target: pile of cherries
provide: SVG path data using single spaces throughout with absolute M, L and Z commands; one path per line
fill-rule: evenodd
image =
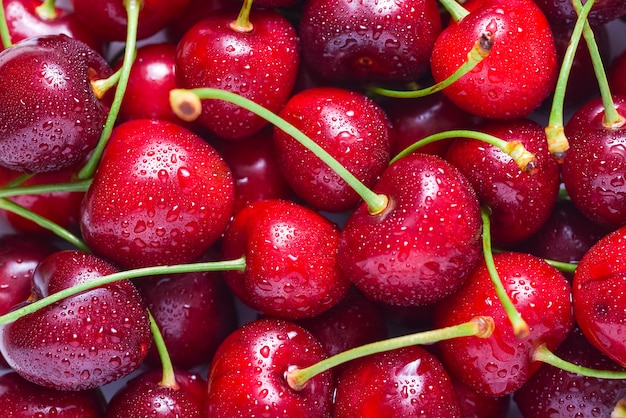
M 626 2 L 618 0 L 386 0 L 80 0 L 3 0 L 4 16 L 0 16 L 0 214 L 5 232 L 0 236 L 0 403 L 3 417 L 511 417 L 626 417 L 626 52 L 615 51 L 607 26 L 625 32 Z

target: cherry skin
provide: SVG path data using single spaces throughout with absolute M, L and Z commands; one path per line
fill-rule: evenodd
M 624 279 L 626 272 L 624 265 L 624 252 L 626 248 L 626 227 L 622 227 L 599 240 L 585 255 L 581 260 L 574 274 L 573 285 L 573 299 L 575 315 L 580 328 L 589 341 L 599 350 L 622 366 L 626 366 L 626 346 L 625 342 L 626 328 L 623 318 L 624 309 L 626 309 L 626 283 Z
M 626 78 L 622 75 L 626 73 L 626 49 L 615 58 L 608 69 L 608 75 L 610 87 L 613 94 L 621 96 L 626 96 Z
M 573 317 L 570 286 L 565 277 L 556 269 L 541 259 L 522 253 L 506 252 L 494 255 L 495 265 L 507 294 L 529 327 L 529 334 L 522 338 L 516 337 L 510 322 L 497 296 L 485 265 L 483 264 L 476 268 L 461 290 L 440 303 L 435 314 L 434 323 L 435 329 L 464 322 L 479 314 L 494 317 L 495 329 L 490 338 L 480 339 L 472 337 L 443 341 L 438 344 L 439 356 L 447 370 L 457 379 L 479 393 L 490 396 L 503 396 L 513 392 L 523 385 L 541 364 L 531 361 L 532 348 L 544 342 L 549 349 L 554 349 L 565 339 L 573 327 Z
M 299 46 L 295 29 L 287 19 L 274 10 L 252 10 L 249 19 L 254 29 L 249 32 L 231 28 L 231 23 L 237 19 L 238 14 L 236 10 L 228 9 L 215 12 L 189 29 L 177 45 L 176 72 L 180 85 L 185 88 L 200 88 L 209 87 L 227 90 L 241 95 L 276 113 L 280 110 L 289 97 L 295 82 L 299 61 Z M 268 124 L 265 120 L 233 104 L 217 100 L 205 100 L 198 122 L 208 130 L 219 137 L 230 139 L 241 139 L 257 132 Z
M 413 346 L 368 356 L 347 364 L 337 378 L 337 386 L 333 414 L 333 418 L 397 417 L 461 417 L 461 410 L 449 376 L 437 358 L 420 346 Z
M 601 99 L 597 98 L 590 101 L 576 112 L 565 126 L 565 130 L 570 146 L 562 166 L 562 179 L 569 196 L 579 210 L 594 222 L 607 228 L 615 229 L 626 224 L 626 200 L 623 196 L 626 191 L 626 180 L 623 170 L 624 154 L 626 146 L 626 125 L 615 127 L 607 127 L 603 126 L 604 108 Z M 626 115 L 626 97 L 615 96 L 614 100 L 618 113 Z
M 142 373 L 126 382 L 126 385 L 117 390 L 108 403 L 106 413 L 106 418 L 126 418 L 130 416 L 141 417 L 167 417 L 171 416 L 189 418 L 204 417 L 204 394 L 206 387 L 206 383 L 199 374 L 182 370 L 175 370 L 174 374 L 178 388 L 165 387 L 161 383 L 163 374 L 161 370 L 149 370 Z
M 339 238 L 339 230 L 333 223 L 310 209 L 289 201 L 269 200 L 253 203 L 236 214 L 224 235 L 222 243 L 222 254 L 224 259 L 235 259 L 245 255 L 246 266 L 244 271 L 226 271 L 223 276 L 235 294 L 248 306 L 270 316 L 294 320 L 316 316 L 339 303 L 349 290 L 350 283 L 339 271 L 337 264 L 337 249 Z
M 307 382 L 303 389 L 296 391 L 286 384 L 285 375 L 288 370 L 307 367 L 325 358 L 325 353 L 320 343 L 309 332 L 292 322 L 276 319 L 264 318 L 243 325 L 230 335 L 220 346 L 209 368 L 206 411 L 209 417 L 222 418 L 261 416 L 270 415 L 274 417 L 325 417 L 330 416 L 332 393 L 334 388 L 331 372 L 326 372 L 318 375 Z
M 569 0 L 534 0 L 537 4 L 544 12 L 549 20 L 555 25 L 562 26 L 573 27 L 578 16 L 576 11 Z M 626 14 L 626 4 L 620 0 L 597 0 L 594 4 L 589 13 L 588 20 L 591 25 L 596 26 L 606 23 L 619 18 L 621 16 Z
M 37 172 L 54 171 L 82 162 L 99 139 L 106 117 L 107 109 L 94 94 L 90 81 L 110 75 L 111 69 L 102 57 L 85 44 L 65 35 L 50 35 L 26 39 L 0 53 L 0 82 L 3 87 L 0 91 L 0 165 L 22 172 Z
M 152 341 L 149 322 L 145 305 L 135 287 L 129 281 L 122 281 L 75 295 L 36 311 L 2 327 L 0 338 L 0 350 L 10 366 L 24 378 L 37 384 L 51 388 L 65 390 L 83 390 L 98 387 L 127 375 L 137 369 L 145 357 Z M 38 265 L 34 275 L 34 296 L 38 298 L 118 271 L 114 266 L 95 256 L 73 250 L 66 250 L 50 255 Z
M 100 390 L 96 388 L 82 391 L 66 391 L 47 388 L 28 381 L 15 372 L 10 372 L 0 376 L 0 402 L 5 416 L 20 418 L 40 417 L 77 418 L 103 418 L 105 414 L 105 400 Z
M 485 118 L 500 119 L 514 119 L 527 116 L 541 104 L 551 93 L 555 83 L 558 69 L 555 42 L 546 18 L 538 7 L 530 0 L 509 0 L 503 1 L 479 0 L 472 3 L 470 14 L 456 22 L 452 22 L 439 36 L 435 44 L 431 58 L 431 70 L 435 81 L 440 82 L 448 77 L 467 60 L 467 54 L 479 38 L 486 33 L 493 35 L 493 46 L 489 55 L 472 70 L 443 91 L 450 100 L 466 111 Z
M 522 119 L 511 121 L 488 121 L 479 125 L 476 129 L 507 141 L 516 140 L 520 141 L 526 149 L 536 156 L 538 169 L 536 173 L 530 174 L 522 171 L 512 158 L 496 147 L 474 139 L 456 139 L 449 149 L 445 158 L 458 168 L 470 181 L 480 201 L 491 209 L 492 239 L 495 246 L 510 246 L 520 242 L 529 237 L 539 229 L 550 216 L 558 195 L 560 184 L 560 173 L 559 164 L 550 153 L 547 146 L 543 127 L 533 121 Z
M 231 172 L 219 154 L 205 140 L 186 129 L 170 122 L 143 119 L 125 122 L 114 129 L 97 171 L 83 201 L 80 224 L 85 242 L 94 252 L 126 268 L 191 262 L 207 250 L 223 233 L 231 216 L 234 202 L 234 186 Z
M 280 116 L 301 130 L 339 161 L 342 165 L 368 187 L 372 186 L 389 163 L 389 123 L 382 109 L 373 101 L 360 93 L 333 87 L 319 87 L 302 91 L 291 97 L 280 112 Z M 353 209 L 361 200 L 358 194 L 325 163 L 290 136 L 276 127 L 274 131 L 274 146 L 277 160 L 286 180 L 302 200 L 315 209 L 331 212 L 343 212 Z
M 366 1 L 356 4 L 348 0 L 335 1 L 323 0 L 311 0 L 306 2 L 300 22 L 300 31 L 304 63 L 321 77 L 330 82 L 366 83 L 371 82 L 404 82 L 415 81 L 428 72 L 429 59 L 435 40 L 441 29 L 441 21 L 436 2 L 431 0 L 373 1 Z M 415 21 L 419 17 L 419 24 Z
M 463 418 L 506 418 L 511 402 L 511 396 L 507 395 L 499 397 L 488 396 L 477 392 L 463 383 L 453 378 L 452 383 L 462 411 Z
M 365 204 L 361 204 L 348 218 L 341 233 L 338 262 L 342 271 L 368 298 L 393 305 L 424 305 L 433 303 L 457 291 L 480 260 L 481 245 L 480 240 L 482 226 L 479 204 L 474 191 L 465 177 L 454 167 L 439 157 L 423 154 L 414 154 L 400 159 L 385 170 L 373 189 L 375 193 L 387 195 L 389 202 L 387 208 L 379 214 L 372 215 Z

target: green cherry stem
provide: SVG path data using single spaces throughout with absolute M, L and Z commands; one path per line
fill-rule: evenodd
M 121 68 L 113 101 L 103 130 L 98 143 L 88 161 L 78 174 L 78 179 L 86 179 L 92 177 L 98 165 L 103 152 L 116 122 L 127 86 L 130 73 L 136 52 L 137 30 L 139 13 L 143 5 L 143 0 L 123 0 L 127 15 L 127 29 L 125 49 Z
M 522 171 L 532 174 L 538 169 L 536 156 L 528 151 L 520 141 L 506 141 L 492 135 L 481 132 L 468 130 L 449 130 L 430 135 L 422 139 L 417 141 L 403 150 L 390 160 L 391 164 L 417 150 L 421 147 L 440 140 L 456 138 L 465 138 L 479 140 L 494 146 L 511 157 Z
M 0 326 L 5 325 L 45 307 L 77 294 L 118 281 L 132 279 L 149 276 L 168 275 L 182 273 L 233 270 L 243 271 L 246 266 L 245 256 L 231 260 L 193 263 L 167 266 L 153 266 L 122 271 L 108 275 L 99 277 L 88 282 L 82 283 L 50 295 L 10 312 L 4 315 L 0 316 Z
M 380 195 L 373 192 L 325 150 L 294 126 L 282 118 L 251 100 L 237 94 L 223 90 L 211 88 L 198 88 L 194 89 L 175 89 L 170 92 L 170 103 L 175 113 L 182 119 L 188 121 L 195 120 L 200 114 L 202 110 L 201 99 L 217 99 L 226 101 L 239 106 L 259 116 L 291 136 L 334 170 L 362 199 L 367 205 L 371 214 L 378 214 L 385 210 L 388 204 L 388 198 L 384 195 Z
M 179 388 L 178 382 L 176 381 L 175 374 L 172 362 L 160 329 L 149 309 L 147 311 L 150 323 L 151 332 L 152 334 L 154 343 L 160 358 L 163 374 L 162 379 L 159 383 L 160 386 L 174 390 L 178 390 Z
M 22 182 L 15 184 L 8 185 L 0 189 L 0 198 L 22 195 L 30 195 L 61 192 L 86 192 L 92 181 L 91 179 L 86 179 L 73 182 L 64 183 L 46 184 L 31 185 L 25 186 L 19 186 Z
M 254 27 L 249 18 L 253 0 L 244 0 L 243 4 L 241 8 L 238 16 L 236 20 L 232 21 L 229 25 L 230 28 L 235 31 L 241 33 L 248 33 L 252 31 Z
M 574 273 L 577 267 L 577 264 L 564 262 L 548 259 L 544 259 L 547 263 L 558 269 L 559 271 L 569 273 Z
M 534 361 L 538 361 L 549 364 L 565 371 L 588 377 L 591 377 L 601 379 L 626 379 L 626 371 L 605 370 L 601 370 L 584 367 L 567 361 L 559 357 L 549 350 L 543 342 L 535 348 L 532 354 L 532 358 Z
M 344 351 L 305 368 L 289 370 L 286 374 L 286 381 L 291 388 L 297 391 L 303 389 L 308 381 L 315 376 L 347 362 L 370 355 L 415 345 L 429 344 L 449 339 L 471 336 L 482 338 L 488 338 L 493 332 L 495 325 L 492 317 L 486 316 L 478 316 L 467 322 L 453 326 L 416 333 L 371 343 Z
M 569 148 L 569 143 L 564 131 L 564 100 L 568 81 L 576 51 L 577 50 L 587 16 L 595 0 L 590 0 L 586 4 L 578 18 L 575 25 L 560 68 L 559 74 L 555 88 L 548 124 L 545 130 L 549 152 L 560 162 L 562 162 L 566 152 Z
M 468 53 L 467 59 L 454 73 L 444 80 L 429 87 L 417 90 L 402 91 L 392 90 L 374 86 L 368 88 L 370 92 L 383 96 L 395 98 L 416 98 L 423 97 L 441 91 L 455 82 L 463 76 L 473 70 L 482 60 L 488 56 L 493 44 L 493 35 L 489 33 L 483 33 Z
M 490 220 L 490 209 L 482 207 L 481 211 L 481 215 L 483 223 L 483 254 L 488 272 L 495 289 L 497 296 L 505 311 L 513 327 L 514 333 L 517 338 L 525 338 L 530 332 L 528 325 L 514 305 L 507 293 L 504 287 L 495 265 L 491 243 Z
M 461 20 L 468 15 L 469 15 L 469 11 L 463 7 L 460 3 L 454 0 L 440 0 L 439 2 L 446 10 L 450 15 L 452 20 L 456 22 Z
M 0 37 L 2 41 L 3 49 L 6 49 L 12 46 L 11 36 L 9 30 L 6 19 L 5 11 L 4 6 L 2 0 L 0 0 Z
M 598 83 L 603 104 L 604 110 L 604 115 L 603 126 L 610 129 L 616 129 L 626 125 L 626 119 L 617 112 L 610 90 L 606 74 L 600 53 L 596 42 L 594 32 L 585 18 L 583 33 L 592 61 L 593 66 Z M 582 11 L 583 7 L 580 0 L 572 0 L 573 5 L 579 15 Z
M 50 231 L 59 237 L 63 239 L 77 248 L 85 252 L 91 252 L 87 246 L 83 241 L 67 230 L 59 225 L 49 220 L 6 198 L 0 198 L 0 209 L 7 210 L 33 222 L 43 228 Z
M 44 0 L 41 5 L 35 7 L 35 11 L 38 16 L 43 20 L 52 20 L 56 18 L 58 14 L 55 5 L 55 0 Z

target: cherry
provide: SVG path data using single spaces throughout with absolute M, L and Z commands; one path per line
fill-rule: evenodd
M 511 121 L 489 121 L 479 125 L 477 129 L 507 141 L 519 140 L 536 157 L 538 170 L 533 174 L 523 172 L 512 158 L 496 147 L 474 139 L 457 139 L 449 148 L 446 159 L 458 168 L 469 180 L 482 204 L 486 205 L 492 210 L 492 239 L 495 245 L 508 246 L 518 243 L 529 237 L 539 229 L 549 217 L 558 195 L 560 183 L 560 172 L 558 163 L 549 152 L 546 142 L 544 129 L 537 123 L 523 119 Z
M 595 347 L 621 365 L 626 367 L 626 346 L 624 338 L 625 326 L 623 318 L 623 313 L 626 308 L 626 293 L 624 277 L 625 272 L 623 255 L 626 248 L 626 229 L 622 227 L 600 239 L 582 258 L 574 274 L 573 286 L 573 300 L 576 319 L 583 333 Z
M 141 119 L 127 122 L 117 126 L 114 130 L 82 206 L 81 228 L 85 242 L 96 253 L 123 267 L 136 267 L 191 262 L 206 251 L 223 234 L 232 213 L 234 198 L 234 186 L 231 172 L 221 157 L 207 142 L 187 129 L 170 122 Z
M 146 309 L 135 287 L 129 282 L 118 282 L 79 294 L 38 310 L 3 326 L 0 337 L 0 348 L 9 365 L 25 379 L 47 387 L 65 390 L 82 390 L 98 387 L 127 375 L 137 369 L 145 357 L 152 340 Z M 40 263 L 34 272 L 34 294 L 37 299 L 117 271 L 112 265 L 95 256 L 73 250 L 53 253 Z
M 292 320 L 315 316 L 337 304 L 347 293 L 350 285 L 347 279 L 341 275 L 337 266 L 337 249 L 339 238 L 339 230 L 333 223 L 310 209 L 289 201 L 268 200 L 253 203 L 236 214 L 224 235 L 222 246 L 222 254 L 225 259 L 234 259 L 244 256 L 246 265 L 243 271 L 226 271 L 223 276 L 235 294 L 248 306 L 268 315 Z
M 170 21 L 166 30 L 168 37 L 173 38 L 174 42 L 178 42 L 186 32 L 195 24 L 208 17 L 214 12 L 220 9 L 233 6 L 231 0 L 189 0 L 187 5 L 177 17 L 177 18 Z
M 425 154 L 414 154 L 400 159 L 386 169 L 373 189 L 377 193 L 387 195 L 390 204 L 379 214 L 371 214 L 365 204 L 361 204 L 348 218 L 341 233 L 338 262 L 342 271 L 368 298 L 394 305 L 423 305 L 433 303 L 457 291 L 480 260 L 480 246 L 481 224 L 479 204 L 474 191 L 465 177 L 454 167 L 440 158 Z
M 10 417 L 41 417 L 76 418 L 103 418 L 105 413 L 105 400 L 99 388 L 81 391 L 66 391 L 47 388 L 30 382 L 24 379 L 16 372 L 10 372 L 0 376 L 0 402 L 2 406 L 4 415 Z
M 574 25 L 578 16 L 576 10 L 568 0 L 534 0 L 537 4 L 544 12 L 549 20 L 556 25 L 570 27 Z M 596 0 L 589 14 L 588 19 L 589 23 L 593 26 L 597 26 L 614 20 L 626 14 L 626 5 L 620 0 Z
M 350 0 L 333 1 L 325 0 L 311 0 L 306 2 L 300 22 L 300 32 L 304 63 L 312 70 L 328 81 L 335 82 L 362 83 L 375 82 L 404 82 L 415 81 L 427 73 L 430 55 L 436 38 L 441 30 L 441 21 L 436 2 L 431 0 L 405 0 L 399 1 L 383 0 L 354 3 Z
M 498 397 L 488 396 L 477 392 L 465 384 L 455 379 L 451 379 L 456 394 L 462 411 L 463 418 L 506 418 L 511 404 L 511 396 L 507 395 Z
M 577 416 L 585 417 L 598 416 L 610 416 L 615 405 L 626 396 L 626 387 L 622 381 L 589 377 L 569 372 L 545 363 L 513 396 L 524 418 L 535 418 Z M 624 370 L 590 344 L 578 328 L 575 328 L 565 341 L 555 350 L 555 354 L 565 360 L 587 367 L 603 370 Z
M 490 396 L 503 396 L 518 390 L 541 365 L 530 360 L 534 346 L 544 343 L 551 349 L 557 347 L 567 336 L 573 327 L 573 319 L 570 287 L 566 279 L 558 270 L 539 258 L 523 253 L 506 252 L 494 255 L 495 266 L 507 294 L 529 327 L 528 336 L 517 337 L 497 296 L 486 265 L 482 264 L 472 273 L 461 290 L 440 303 L 435 314 L 434 325 L 438 328 L 460 323 L 478 315 L 491 315 L 495 322 L 495 330 L 490 337 L 478 340 L 472 337 L 443 341 L 438 344 L 439 356 L 446 368 L 454 377 L 479 393 Z
M 436 83 L 447 78 L 466 61 L 468 52 L 481 35 L 487 33 L 493 37 L 493 44 L 490 54 L 470 72 L 444 90 L 444 94 L 459 107 L 478 116 L 495 119 L 514 119 L 527 116 L 551 93 L 557 78 L 557 57 L 553 34 L 544 15 L 532 0 L 509 0 L 503 1 L 478 0 L 465 5 L 470 13 L 452 23 L 437 37 L 431 58 L 431 72 Z
M 0 53 L 0 81 L 3 86 L 0 92 L 0 165 L 19 171 L 34 172 L 55 171 L 81 162 L 94 147 L 102 131 L 107 110 L 94 93 L 90 83 L 94 79 L 107 77 L 111 71 L 104 59 L 85 44 L 65 35 L 50 35 L 27 39 Z
M 435 356 L 419 346 L 413 346 L 373 355 L 348 363 L 337 377 L 337 386 L 333 411 L 333 418 L 364 417 L 461 417 L 461 410 L 450 378 L 442 365 Z
M 626 49 L 614 59 L 610 66 L 608 75 L 611 88 L 611 90 L 614 94 L 622 96 L 626 96 L 626 80 L 623 76 L 626 72 Z
M 209 368 L 206 412 L 208 416 L 225 418 L 269 415 L 279 417 L 325 417 L 330 415 L 332 392 L 334 387 L 331 372 L 326 372 L 315 376 L 306 383 L 305 387 L 298 391 L 291 388 L 284 379 L 288 370 L 309 366 L 324 358 L 326 354 L 320 343 L 306 330 L 291 322 L 277 319 L 263 318 L 243 325 L 226 338 L 218 349 Z
M 302 91 L 291 97 L 278 115 L 310 137 L 320 146 L 326 150 L 349 171 L 368 187 L 372 186 L 389 163 L 389 123 L 382 109 L 373 101 L 360 93 L 333 87 L 319 87 Z M 331 212 L 342 212 L 355 208 L 360 201 L 360 196 L 330 167 L 284 131 L 275 128 L 274 135 L 274 147 L 279 165 L 286 180 L 299 197 L 315 209 Z
M 204 402 L 206 383 L 199 374 L 181 370 L 175 370 L 175 376 L 178 387 L 176 389 L 164 386 L 160 383 L 162 375 L 160 370 L 144 371 L 126 382 L 126 385 L 119 389 L 109 401 L 106 411 L 106 418 L 125 418 L 131 416 L 159 416 L 163 417 L 172 416 L 189 418 L 204 417 Z
M 244 22 L 250 27 L 241 27 L 235 11 L 229 9 L 215 12 L 189 29 L 177 45 L 176 72 L 180 85 L 186 88 L 203 87 L 213 87 L 235 92 L 260 104 L 276 113 L 288 99 L 295 82 L 299 60 L 299 47 L 295 30 L 287 19 L 274 10 L 252 10 L 249 19 Z M 203 102 L 203 111 L 198 121 L 207 129 L 218 136 L 230 139 L 240 139 L 259 131 L 268 122 L 232 104 L 221 101 L 208 100 Z

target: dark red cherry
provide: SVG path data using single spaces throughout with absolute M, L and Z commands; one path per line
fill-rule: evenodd
M 477 392 L 473 389 L 465 384 L 453 378 L 452 383 L 462 411 L 462 418 L 504 418 L 509 417 L 508 413 L 511 402 L 511 396 L 507 395 L 498 397 L 489 396 Z
M 573 317 L 570 286 L 565 277 L 556 269 L 541 259 L 522 253 L 506 252 L 494 255 L 495 266 L 507 294 L 529 327 L 529 335 L 522 337 L 517 337 L 499 299 L 484 263 L 476 268 L 461 290 L 439 304 L 434 321 L 435 329 L 462 323 L 478 315 L 492 316 L 495 322 L 495 330 L 490 337 L 481 339 L 474 337 L 460 338 L 439 342 L 439 357 L 451 375 L 477 392 L 489 396 L 504 396 L 520 388 L 541 365 L 530 360 L 534 347 L 544 342 L 549 349 L 555 349 L 567 336 L 573 327 Z
M 337 377 L 337 386 L 333 411 L 333 418 L 390 417 L 461 417 L 461 410 L 449 376 L 437 358 L 420 346 L 412 346 L 368 356 L 346 364 L 344 369 Z
M 104 59 L 85 44 L 65 35 L 51 35 L 26 39 L 0 53 L 0 82 L 3 87 L 0 92 L 0 165 L 17 171 L 36 172 L 52 171 L 71 166 L 83 160 L 96 144 L 103 128 L 107 110 L 94 93 L 90 83 L 94 79 L 107 77 L 112 72 Z
M 188 30 L 195 24 L 208 17 L 214 12 L 220 9 L 233 6 L 232 0 L 189 0 L 187 5 L 178 16 L 169 23 L 166 29 L 167 35 L 176 41 L 180 40 L 187 30 Z
M 499 246 L 509 246 L 520 242 L 535 233 L 549 217 L 558 195 L 560 184 L 560 172 L 559 165 L 548 150 L 544 128 L 537 123 L 529 120 L 521 119 L 512 121 L 488 121 L 480 125 L 476 129 L 507 141 L 520 141 L 526 149 L 536 155 L 538 171 L 532 174 L 522 171 L 512 158 L 496 147 L 475 139 L 456 139 L 449 149 L 445 158 L 458 168 L 469 179 L 480 201 L 491 209 L 491 230 L 493 244 Z
M 94 252 L 124 267 L 134 267 L 191 262 L 207 250 L 224 232 L 232 213 L 234 198 L 234 186 L 231 172 L 219 154 L 203 139 L 185 128 L 170 122 L 141 119 L 127 122 L 117 126 L 113 132 L 82 206 L 81 228 L 86 243 Z
M 313 210 L 289 201 L 267 200 L 254 203 L 236 213 L 224 236 L 222 243 L 222 254 L 224 259 L 235 259 L 245 255 L 245 271 L 228 271 L 223 273 L 227 282 L 235 294 L 248 306 L 270 316 L 294 319 L 313 317 L 339 303 L 348 291 L 351 283 L 340 273 L 337 264 L 337 249 L 339 234 L 338 227 Z
M 389 163 L 389 122 L 381 108 L 374 102 L 361 93 L 334 87 L 318 87 L 302 91 L 291 97 L 279 115 L 298 128 L 333 156 L 349 171 L 370 188 Z M 358 194 L 325 163 L 285 132 L 277 128 L 274 131 L 274 146 L 277 160 L 286 180 L 302 200 L 315 209 L 331 212 L 343 212 L 354 208 L 361 200 Z
M 626 96 L 626 77 L 623 75 L 626 74 L 626 50 L 624 50 L 615 58 L 608 69 L 608 75 L 610 87 L 613 94 L 621 96 Z
M 463 109 L 478 116 L 495 119 L 514 119 L 527 116 L 541 104 L 552 92 L 556 79 L 558 68 L 556 50 L 552 32 L 543 13 L 531 0 L 479 0 L 474 2 L 469 15 L 449 25 L 439 36 L 435 44 L 431 58 L 431 70 L 436 83 L 444 80 L 457 70 L 467 59 L 467 54 L 481 36 L 486 33 L 493 35 L 493 46 L 489 55 L 470 72 L 442 91 L 450 100 Z
M 228 9 L 214 12 L 188 30 L 178 44 L 176 60 L 176 73 L 181 86 L 187 88 L 201 88 L 208 87 L 228 90 L 241 95 L 276 113 L 280 110 L 291 94 L 298 68 L 299 58 L 299 46 L 295 29 L 287 19 L 274 10 L 252 10 L 249 18 L 253 28 L 250 32 L 231 28 L 230 24 L 237 19 L 238 10 Z M 233 104 L 218 100 L 205 100 L 198 122 L 217 136 L 230 139 L 240 139 L 253 134 L 268 124 L 265 120 Z
M 424 305 L 433 303 L 457 291 L 481 259 L 481 224 L 479 204 L 474 191 L 466 178 L 454 167 L 439 157 L 425 154 L 415 154 L 400 159 L 385 170 L 373 189 L 375 193 L 387 195 L 389 202 L 387 208 L 379 214 L 370 214 L 366 205 L 362 203 L 348 218 L 341 233 L 338 262 L 342 271 L 368 298 L 394 305 Z
M 626 271 L 624 255 L 626 254 L 626 227 L 622 227 L 599 240 L 585 255 L 581 260 L 574 274 L 573 289 L 573 300 L 576 319 L 582 331 L 589 341 L 599 350 L 626 368 L 626 324 L 624 320 L 624 312 L 626 308 Z
M 441 21 L 436 2 L 431 0 L 371 0 L 355 3 L 350 0 L 331 1 L 327 0 L 310 0 L 305 3 L 300 25 L 303 61 L 309 68 L 325 79 L 332 82 L 364 83 L 373 82 L 407 82 L 417 80 L 427 72 L 430 55 L 436 38 L 441 30 Z
M 130 282 L 122 281 L 93 289 L 67 298 L 22 317 L 1 328 L 0 348 L 9 365 L 25 379 L 50 388 L 66 390 L 84 390 L 104 385 L 129 374 L 138 368 L 146 355 L 152 340 L 146 307 L 135 287 Z M 34 277 L 34 295 L 38 298 L 119 271 L 109 263 L 92 255 L 72 250 L 67 250 L 51 254 L 37 266 Z
M 331 372 L 325 372 L 314 377 L 299 391 L 292 389 L 286 382 L 285 377 L 288 370 L 307 367 L 325 358 L 325 352 L 321 345 L 308 331 L 288 321 L 266 318 L 247 323 L 231 334 L 220 346 L 210 366 L 208 377 L 207 406 L 206 410 L 209 417 L 223 418 L 261 416 L 284 417 L 325 417 L 330 416 L 332 394 L 334 387 Z
M 607 228 L 615 229 L 626 224 L 626 200 L 623 195 L 626 191 L 626 177 L 623 170 L 626 151 L 626 125 L 622 126 L 608 127 L 603 125 L 605 114 L 601 99 L 597 98 L 590 101 L 576 112 L 565 126 L 565 130 L 570 146 L 562 166 L 562 179 L 569 196 L 579 210 L 594 222 Z M 614 96 L 613 100 L 619 113 L 626 114 L 626 96 Z
M 534 0 L 537 4 L 544 12 L 549 20 L 556 25 L 573 27 L 576 21 L 578 15 L 572 4 L 569 0 Z M 591 25 L 595 26 L 612 21 L 626 14 L 626 4 L 620 0 L 597 0 L 594 4 L 589 13 L 588 20 Z
M 33 417 L 42 418 L 50 417 L 67 418 L 105 418 L 105 400 L 99 388 L 81 391 L 70 391 L 51 389 L 30 382 L 24 379 L 18 374 L 13 371 L 0 376 L 0 401 L 4 417 L 29 418 Z

